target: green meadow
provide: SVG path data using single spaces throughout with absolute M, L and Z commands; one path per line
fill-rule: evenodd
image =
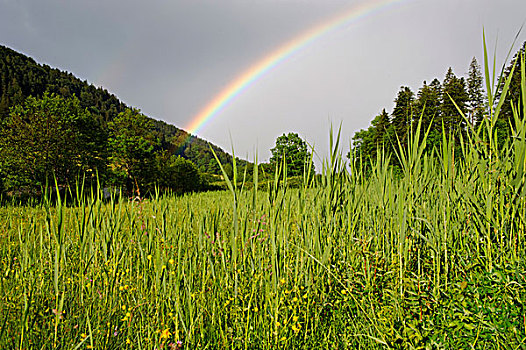
M 286 164 L 282 165 L 264 191 L 258 185 L 258 165 L 254 165 L 253 186 L 245 187 L 240 179 L 224 176 L 229 190 L 181 195 L 158 194 L 148 198 L 120 199 L 116 196 L 106 200 L 95 190 L 72 198 L 28 204 L 7 203 L 0 208 L 0 349 L 266 349 L 270 348 L 337 349 L 407 348 L 412 349 L 526 349 L 526 197 L 526 124 L 519 116 L 519 108 L 526 109 L 525 57 L 514 67 L 522 73 L 522 96 L 514 106 L 513 136 L 503 143 L 498 140 L 497 120 L 501 106 L 488 91 L 489 113 L 479 126 L 470 128 L 464 137 L 443 133 L 439 147 L 426 148 L 427 131 L 418 125 L 394 156 L 379 152 L 366 168 L 352 152 L 348 161 L 340 152 L 340 133 L 330 130 L 331 155 L 324 161 L 321 176 L 305 176 L 297 189 L 287 185 Z M 390 157 L 398 157 L 400 172 L 391 167 Z M 486 61 L 486 80 L 491 79 Z

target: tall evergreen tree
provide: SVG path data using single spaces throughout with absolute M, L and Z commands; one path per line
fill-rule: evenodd
M 412 123 L 413 113 L 413 108 L 414 94 L 409 87 L 401 87 L 395 100 L 394 99 L 395 105 L 394 109 L 392 113 L 392 121 L 391 121 L 394 131 L 400 140 L 402 144 L 405 144 L 408 133 Z
M 414 120 L 421 118 L 422 122 L 422 130 L 424 131 L 431 127 L 430 132 L 426 140 L 427 146 L 431 148 L 438 145 L 441 139 L 441 135 L 442 131 L 441 126 L 441 109 L 442 87 L 440 81 L 435 78 L 429 85 L 425 82 L 418 92 L 416 101 L 415 102 L 415 111 Z M 423 137 L 423 131 L 420 136 Z
M 380 149 L 388 150 L 386 149 L 389 144 L 389 136 L 388 134 L 390 126 L 390 119 L 388 114 L 384 108 L 381 113 L 377 116 L 375 118 L 372 122 L 374 128 L 373 135 L 374 146 L 375 150 Z
M 3 92 L 0 98 L 0 122 L 8 117 L 9 113 L 9 99 L 7 95 L 7 92 Z
M 456 77 L 452 70 L 451 66 L 447 72 L 443 84 L 443 91 L 441 109 L 441 119 L 444 124 L 446 131 L 456 133 L 456 132 L 465 130 L 466 124 L 464 119 L 457 108 L 457 105 L 464 115 L 468 114 L 466 104 L 468 100 L 468 96 L 466 88 L 466 84 L 464 78 L 460 78 Z
M 504 85 L 504 81 L 510 76 L 513 66 L 515 67 L 508 91 L 506 95 L 499 114 L 499 119 L 503 121 L 503 125 L 510 122 L 513 124 L 512 102 L 519 112 L 519 118 L 524 118 L 524 109 L 521 103 L 521 73 L 520 64 L 521 56 L 525 54 L 526 42 L 524 42 L 522 46 L 514 56 L 511 63 L 506 68 L 502 77 L 501 83 L 499 85 L 499 90 L 497 93 L 497 98 L 500 98 Z
M 352 139 L 353 143 L 353 147 L 357 153 L 363 160 L 364 164 L 369 164 L 371 160 L 376 158 L 377 152 L 379 150 L 384 150 L 385 154 L 391 152 L 390 138 L 391 128 L 389 115 L 384 108 L 381 113 L 372 121 L 372 125 L 368 129 L 363 129 L 358 132 L 356 132 Z
M 469 67 L 467 82 L 467 88 L 468 100 L 466 106 L 468 113 L 468 117 L 472 125 L 479 124 L 482 120 L 484 112 L 484 98 L 483 79 L 480 66 L 474 56 Z
M 424 80 L 423 86 L 420 89 L 417 94 L 417 98 L 415 102 L 415 112 L 414 119 L 416 120 L 422 118 L 422 127 L 424 130 L 427 129 L 431 122 L 435 120 L 439 119 L 440 111 L 441 85 L 439 81 L 435 78 L 429 86 Z

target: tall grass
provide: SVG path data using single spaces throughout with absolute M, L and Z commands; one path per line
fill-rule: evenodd
M 425 149 L 426 130 L 417 127 L 406 147 L 400 146 L 397 155 L 402 166 L 402 175 L 394 175 L 388 157 L 380 152 L 367 175 L 354 156 L 347 165 L 339 151 L 340 133 L 330 133 L 331 154 L 324 164 L 320 183 L 307 176 L 299 189 L 287 189 L 285 163 L 266 192 L 258 190 L 258 168 L 255 164 L 253 189 L 247 190 L 225 175 L 229 191 L 175 197 L 158 195 L 151 199 L 118 200 L 115 196 L 104 202 L 99 195 L 79 196 L 73 204 L 45 201 L 39 206 L 4 206 L 0 211 L 0 347 L 26 349 L 135 348 L 139 349 L 218 348 L 246 349 L 289 348 L 526 348 L 525 232 L 526 128 L 516 109 L 513 136 L 502 148 L 497 147 L 495 124 L 498 106 L 478 129 L 473 128 L 462 141 L 461 154 L 456 154 L 453 138 L 445 134 L 439 149 Z M 522 100 L 526 102 L 525 63 L 518 65 L 522 75 Z

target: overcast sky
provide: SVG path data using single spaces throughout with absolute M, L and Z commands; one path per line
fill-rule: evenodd
M 72 73 L 82 79 L 105 88 L 129 105 L 139 108 L 146 114 L 184 129 L 190 122 L 218 93 L 247 69 L 270 53 L 314 27 L 358 5 L 372 0 L 124 0 L 0 0 L 0 43 L 32 57 L 37 61 Z M 482 63 L 482 30 L 484 26 L 491 51 L 496 48 L 499 69 L 517 32 L 526 19 L 526 0 L 403 0 L 395 2 L 389 7 L 329 32 L 270 71 L 244 91 L 199 131 L 199 136 L 229 151 L 232 139 L 236 155 L 253 160 L 256 147 L 261 161 L 267 160 L 277 137 L 284 133 L 296 132 L 314 146 L 321 158 L 326 155 L 330 124 L 341 125 L 346 150 L 353 134 L 364 127 L 384 108 L 391 113 L 394 99 L 401 85 L 409 86 L 416 92 L 424 80 L 429 82 L 435 77 L 442 81 L 450 65 L 458 76 L 465 76 L 473 55 Z M 526 28 L 513 51 L 526 39 Z

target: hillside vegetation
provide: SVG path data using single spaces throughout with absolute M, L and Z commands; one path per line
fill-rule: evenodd
M 102 88 L 98 88 L 67 73 L 54 68 L 36 63 L 33 59 L 6 47 L 0 46 L 0 133 L 2 137 L 0 148 L 3 156 L 0 160 L 0 192 L 19 193 L 31 193 L 57 178 L 62 186 L 72 185 L 86 177 L 88 182 L 100 181 L 104 184 L 128 188 L 129 192 L 138 187 L 144 193 L 153 191 L 154 185 L 180 192 L 208 188 L 208 181 L 217 181 L 209 175 L 219 175 L 219 168 L 211 150 L 212 148 L 223 165 L 232 162 L 232 156 L 217 147 L 174 126 L 148 117 L 121 102 L 118 98 Z M 179 173 L 186 173 L 185 169 L 174 169 L 170 174 L 160 169 L 167 163 L 173 166 L 185 164 L 186 168 L 195 166 L 199 176 L 183 180 L 193 185 L 183 188 L 174 183 Z M 188 162 L 176 161 L 179 156 Z M 237 160 L 241 164 L 247 164 L 242 160 Z

